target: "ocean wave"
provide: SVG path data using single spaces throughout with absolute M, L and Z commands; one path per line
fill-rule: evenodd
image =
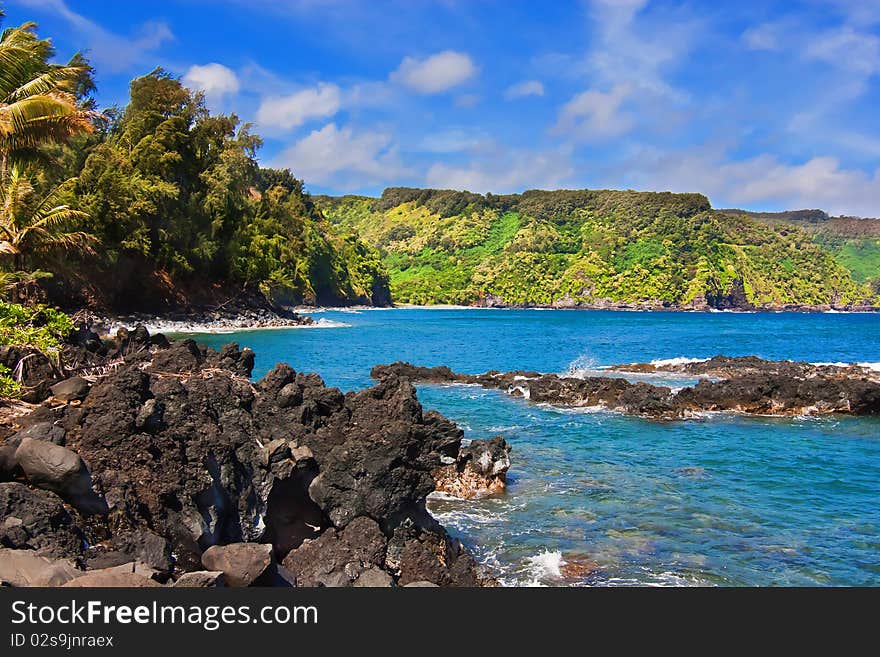
M 650 364 L 656 367 L 671 366 L 683 365 L 687 364 L 705 362 L 710 359 L 706 358 L 697 358 L 680 356 L 678 357 L 663 359 L 657 359 L 649 361 Z
M 349 328 L 353 325 L 347 323 L 333 320 L 329 320 L 325 318 L 320 318 L 313 324 L 300 326 L 303 328 Z
M 561 552 L 557 550 L 552 551 L 546 549 L 526 559 L 528 571 L 536 582 L 543 582 L 548 579 L 559 580 L 562 578 L 561 568 L 566 563 Z
M 572 361 L 565 370 L 561 373 L 561 376 L 571 378 L 585 378 L 594 374 L 598 371 L 608 366 L 600 366 L 594 358 L 586 354 L 582 354 Z

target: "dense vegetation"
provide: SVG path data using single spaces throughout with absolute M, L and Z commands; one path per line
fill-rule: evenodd
M 62 342 L 74 328 L 69 317 L 60 311 L 44 306 L 27 307 L 0 301 L 0 347 L 12 345 L 19 347 L 31 347 L 51 356 L 58 353 Z M 20 388 L 16 374 L 12 372 L 4 365 L 0 364 L 0 397 L 12 397 L 18 395 Z
M 344 228 L 359 231 L 366 240 L 380 249 L 390 274 L 392 294 L 396 302 L 468 304 L 494 302 L 515 305 L 595 305 L 606 301 L 688 306 L 739 304 L 762 306 L 876 303 L 876 294 L 858 282 L 826 250 L 813 243 L 806 232 L 796 227 L 767 225 L 746 216 L 713 211 L 706 197 L 696 194 L 646 193 L 627 191 L 529 191 L 521 195 L 483 196 L 466 192 L 390 188 L 378 199 L 363 197 L 315 198 L 331 221 Z
M 849 270 L 856 281 L 867 284 L 876 293 L 880 292 L 880 219 L 869 219 L 843 216 L 833 217 L 820 210 L 812 210 L 772 213 L 759 213 L 740 210 L 724 210 L 727 212 L 746 215 L 772 225 L 788 224 L 798 226 L 811 235 L 813 241 L 829 251 L 839 263 Z
M 93 70 L 80 55 L 64 66 L 50 63 L 53 53 L 50 41 L 38 38 L 33 24 L 4 30 L 0 50 L 0 252 L 3 282 L 18 298 L 28 298 L 35 284 L 69 305 L 93 304 L 111 309 L 156 310 L 186 304 L 188 295 L 218 302 L 241 291 L 257 291 L 280 303 L 388 303 L 387 279 L 377 253 L 352 234 L 333 230 L 291 172 L 261 169 L 255 158 L 262 141 L 234 116 L 210 114 L 201 95 L 184 88 L 179 80 L 158 69 L 132 82 L 128 106 L 95 112 Z

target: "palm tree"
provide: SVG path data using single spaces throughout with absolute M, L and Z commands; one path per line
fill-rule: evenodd
M 47 62 L 53 53 L 51 41 L 37 38 L 34 23 L 26 23 L 20 26 L 5 29 L 0 36 L 0 176 L 4 175 L 9 164 L 33 158 L 41 145 L 65 140 L 72 135 L 92 129 L 92 112 L 78 106 L 75 89 L 86 69 L 83 65 L 58 65 Z M 0 22 L 5 14 L 0 9 Z
M 68 230 L 70 223 L 88 217 L 85 213 L 73 209 L 60 201 L 69 182 L 57 187 L 41 199 L 29 180 L 21 174 L 18 166 L 13 165 L 0 186 L 0 255 L 11 258 L 13 272 L 21 272 L 36 259 L 58 250 L 73 251 L 90 254 L 96 239 L 87 232 Z

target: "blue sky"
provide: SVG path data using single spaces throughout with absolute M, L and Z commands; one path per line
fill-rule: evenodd
M 432 186 L 504 193 L 533 188 L 623 188 L 703 192 L 718 206 L 772 210 L 818 206 L 835 214 L 880 215 L 880 0 L 748 0 L 609 0 L 534 2 L 511 0 L 189 0 L 111 3 L 100 0 L 3 0 L 9 24 L 35 19 L 42 33 L 52 37 L 62 59 L 79 50 L 88 53 L 98 71 L 99 101 L 105 105 L 126 102 L 128 80 L 160 65 L 206 93 L 212 110 L 236 113 L 264 136 L 263 164 L 290 168 L 315 193 L 378 193 L 388 185 Z

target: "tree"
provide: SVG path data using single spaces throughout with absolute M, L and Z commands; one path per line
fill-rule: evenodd
M 85 213 L 74 210 L 59 201 L 65 191 L 63 187 L 57 187 L 41 199 L 29 180 L 21 174 L 18 167 L 13 167 L 7 174 L 0 188 L 0 255 L 11 259 L 13 271 L 19 272 L 39 263 L 39 259 L 59 249 L 91 253 L 95 238 L 85 232 L 67 230 L 71 222 L 86 218 Z
M 26 23 L 17 27 L 5 29 L 0 36 L 0 176 L 4 175 L 9 165 L 31 160 L 38 156 L 40 146 L 65 140 L 71 136 L 92 129 L 91 112 L 77 103 L 77 93 L 83 91 L 88 71 L 81 57 L 74 58 L 73 65 L 49 64 L 49 58 L 54 54 L 51 42 L 36 35 L 34 23 Z M 0 9 L 0 20 L 5 16 Z

